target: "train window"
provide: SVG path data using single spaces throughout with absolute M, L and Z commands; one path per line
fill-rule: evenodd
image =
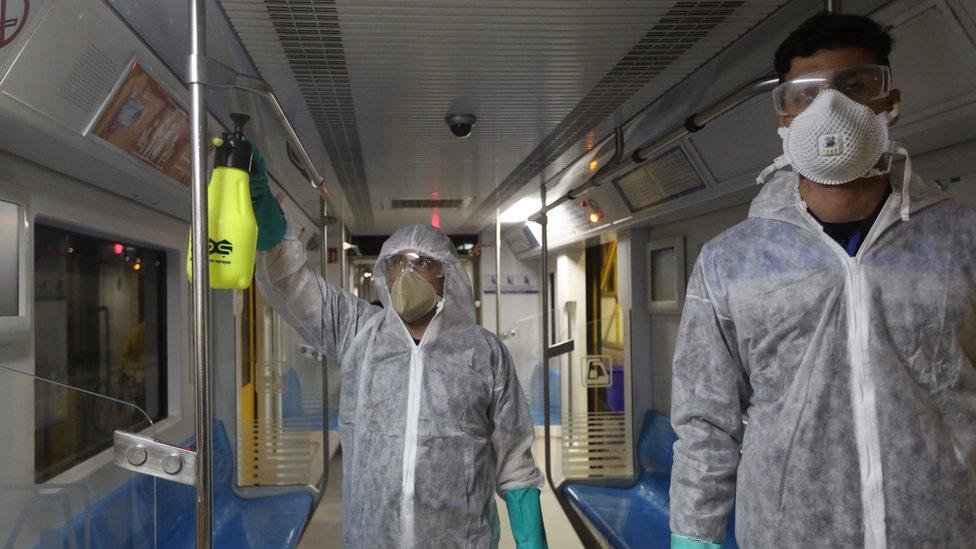
M 35 234 L 34 286 L 35 324 L 35 366 L 37 376 L 127 402 L 139 407 L 155 421 L 166 416 L 165 305 L 165 255 L 163 251 L 89 236 L 37 223 Z M 120 414 L 118 406 L 99 406 L 102 399 L 72 398 L 74 392 L 63 393 L 51 392 L 49 383 L 35 382 L 35 474 L 37 482 L 43 482 L 111 446 L 114 429 L 136 431 L 149 425 L 146 418 L 136 410 Z
M 683 237 L 676 237 L 649 242 L 647 248 L 648 288 L 648 307 L 652 312 L 672 314 L 680 313 L 682 303 L 684 299 L 685 279 L 685 249 Z

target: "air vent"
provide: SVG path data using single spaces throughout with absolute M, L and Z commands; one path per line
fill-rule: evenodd
M 357 218 L 364 227 L 372 226 L 373 215 L 362 150 L 337 9 L 335 0 L 265 0 L 263 4 L 314 121 L 340 184 Z M 248 9 L 252 9 L 253 2 L 247 2 Z M 238 20 L 234 23 L 238 25 L 247 22 Z
M 403 209 L 431 209 L 435 208 L 444 209 L 458 209 L 463 208 L 464 200 L 460 199 L 392 199 L 390 205 L 390 209 L 396 210 Z
M 615 180 L 614 184 L 620 192 L 631 211 L 635 212 L 705 188 L 703 182 L 680 147 L 675 147 L 649 160 L 633 171 Z
M 114 16 L 81 0 L 63 0 L 53 3 L 25 44 L 2 81 L 2 92 L 47 117 L 80 134 L 84 133 L 99 107 L 119 80 L 126 65 L 132 59 L 134 45 L 127 36 L 116 36 L 105 29 L 117 29 Z M 0 14 L 8 3 L 0 0 Z
M 87 113 L 92 113 L 117 79 L 122 67 L 116 63 L 96 45 L 92 43 L 87 46 L 74 66 L 59 90 L 60 97 Z

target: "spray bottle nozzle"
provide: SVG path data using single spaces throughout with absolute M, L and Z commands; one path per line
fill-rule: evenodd
M 248 171 L 250 168 L 253 146 L 245 139 L 243 127 L 251 119 L 247 113 L 233 112 L 228 114 L 235 125 L 232 132 L 223 132 L 220 146 L 218 144 L 215 154 L 215 166 L 232 167 Z
M 250 117 L 247 113 L 234 112 L 229 115 L 234 124 L 234 128 L 232 136 L 237 139 L 243 139 L 244 135 L 243 130 L 245 124 L 249 121 Z

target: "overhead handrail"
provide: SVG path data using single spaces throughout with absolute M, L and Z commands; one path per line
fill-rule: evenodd
M 780 83 L 777 75 L 769 75 L 753 81 L 731 93 L 704 110 L 687 117 L 683 126 L 645 146 L 638 148 L 632 155 L 632 160 L 636 163 L 641 163 L 685 136 L 695 133 L 703 129 L 713 120 L 737 107 L 746 101 L 760 94 L 770 91 Z
M 285 133 L 289 150 L 289 155 L 295 154 L 302 165 L 302 171 L 314 188 L 318 189 L 323 185 L 324 179 L 319 173 L 297 134 L 280 105 L 270 85 L 262 79 L 240 73 L 212 58 L 202 55 L 190 54 L 190 68 L 191 82 L 196 81 L 212 87 L 225 88 L 232 88 L 260 95 L 265 101 L 277 121 Z
M 753 97 L 771 90 L 780 83 L 778 77 L 772 74 L 753 81 L 738 89 L 702 111 L 692 114 L 685 119 L 684 124 L 652 142 L 635 150 L 629 160 L 635 165 L 642 163 L 684 137 L 702 130 L 708 124 L 720 116 L 732 110 Z M 606 179 L 608 174 L 616 172 L 627 162 L 621 158 L 624 150 L 623 127 L 614 128 L 615 149 L 614 158 L 585 182 L 570 190 L 550 204 L 545 204 L 541 210 L 528 219 L 538 223 L 543 215 L 569 201 L 574 200 L 591 189 L 600 185 Z M 574 166 L 582 161 L 584 157 L 580 157 L 565 171 L 570 171 Z

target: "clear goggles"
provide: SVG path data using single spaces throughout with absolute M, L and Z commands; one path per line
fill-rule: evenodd
M 784 116 L 796 116 L 811 104 L 820 92 L 826 89 L 833 89 L 862 104 L 884 97 L 889 93 L 891 76 L 889 67 L 881 65 L 861 65 L 849 67 L 840 67 L 812 72 L 781 83 L 773 91 L 774 104 L 778 114 Z
M 384 269 L 388 277 L 395 277 L 408 268 L 429 279 L 438 278 L 443 277 L 443 266 L 441 262 L 434 258 L 411 251 L 403 251 L 395 254 L 389 257 L 384 260 Z

